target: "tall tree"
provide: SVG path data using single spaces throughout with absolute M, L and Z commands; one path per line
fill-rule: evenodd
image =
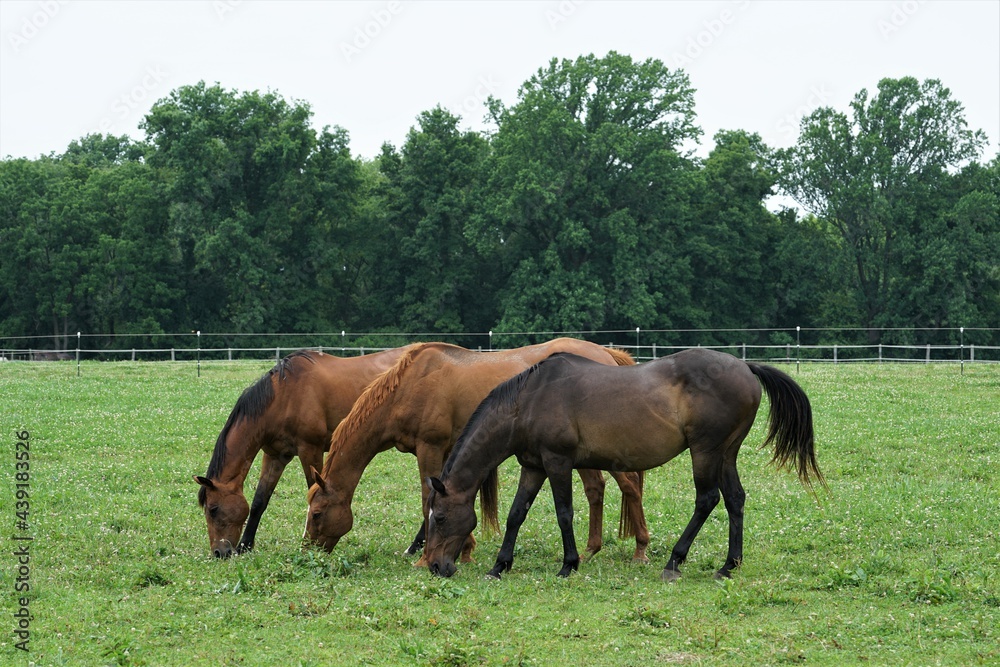
M 671 250 L 680 235 L 684 216 L 678 209 L 693 165 L 680 154 L 684 142 L 697 138 L 699 131 L 694 124 L 693 91 L 684 72 L 668 70 L 659 60 L 636 61 L 613 52 L 602 58 L 587 56 L 573 61 L 553 60 L 521 86 L 516 104 L 508 108 L 494 98 L 488 104 L 497 129 L 493 138 L 486 210 L 470 224 L 468 234 L 483 251 L 498 253 L 504 270 L 499 329 L 509 331 L 585 330 L 606 327 L 629 327 L 641 321 L 653 326 L 670 324 L 670 313 L 685 309 L 685 263 L 671 256 Z
M 323 294 L 317 291 L 318 273 L 326 270 L 327 250 L 337 227 L 353 215 L 359 182 L 358 167 L 349 154 L 347 133 L 337 128 L 317 134 L 309 125 L 311 111 L 305 102 L 290 103 L 274 93 L 237 93 L 203 83 L 178 89 L 154 105 L 142 124 L 154 149 L 148 162 L 171 173 L 170 216 L 184 260 L 192 328 L 243 332 L 311 328 L 326 319 Z
M 459 118 L 440 107 L 419 114 L 418 126 L 411 128 L 398 158 L 383 156 L 387 180 L 386 221 L 398 241 L 384 249 L 380 263 L 386 267 L 399 262 L 405 268 L 397 273 L 395 322 L 416 331 L 462 332 L 470 329 L 480 331 L 491 323 L 483 320 L 484 307 L 491 299 L 482 296 L 482 283 L 490 277 L 488 270 L 464 237 L 465 227 L 479 204 L 482 167 L 489 146 L 479 134 L 459 129 Z
M 877 327 L 885 325 L 892 286 L 901 269 L 899 241 L 902 231 L 917 212 L 912 207 L 914 185 L 932 173 L 954 168 L 976 157 L 986 141 L 984 133 L 968 129 L 963 107 L 938 80 L 919 81 L 910 77 L 880 80 L 877 94 L 870 98 L 866 89 L 859 92 L 851 104 L 851 118 L 828 107 L 818 109 L 804 119 L 797 144 L 783 153 L 783 188 L 809 211 L 831 223 L 840 235 L 854 265 L 861 324 L 869 329 L 869 341 L 874 342 L 880 337 Z

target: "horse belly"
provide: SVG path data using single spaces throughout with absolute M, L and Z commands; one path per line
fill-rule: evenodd
M 680 429 L 669 423 L 647 423 L 605 422 L 596 428 L 592 426 L 582 430 L 577 450 L 576 467 L 601 469 L 619 472 L 648 470 L 662 465 L 675 457 L 686 449 L 686 441 Z

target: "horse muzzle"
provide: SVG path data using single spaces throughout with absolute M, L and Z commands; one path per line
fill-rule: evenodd
M 433 575 L 441 577 L 450 577 L 455 573 L 457 569 L 453 561 L 443 561 L 436 560 L 429 563 L 428 568 Z
M 233 556 L 236 552 L 232 544 L 229 540 L 218 540 L 213 546 L 212 552 L 214 557 L 218 559 L 227 559 Z

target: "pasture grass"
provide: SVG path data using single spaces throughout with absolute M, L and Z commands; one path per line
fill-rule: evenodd
M 81 378 L 71 364 L 0 364 L 0 431 L 4 440 L 2 499 L 0 663 L 50 665 L 574 665 L 983 665 L 1000 663 L 1000 492 L 997 469 L 1000 434 L 1000 365 L 931 365 L 804 365 L 795 376 L 813 401 L 819 462 L 830 487 L 812 496 L 790 473 L 769 466 L 770 453 L 760 450 L 766 402 L 742 453 L 739 470 L 747 490 L 745 563 L 732 580 L 720 584 L 711 578 L 726 556 L 727 520 L 721 503 L 698 536 L 679 582 L 665 585 L 658 576 L 694 505 L 689 458 L 685 455 L 647 475 L 645 506 L 652 536 L 650 567 L 630 563 L 634 542 L 615 537 L 620 494 L 609 479 L 603 550 L 567 579 L 556 578 L 563 554 L 547 488 L 522 529 L 513 570 L 499 582 L 483 580 L 499 546 L 499 535 L 481 535 L 475 564 L 463 564 L 453 579 L 435 579 L 402 554 L 420 521 L 415 459 L 392 450 L 375 458 L 355 495 L 355 526 L 332 554 L 301 548 L 305 487 L 299 466 L 290 465 L 262 522 L 255 552 L 222 563 L 211 559 L 192 474 L 204 474 L 215 439 L 239 393 L 271 365 L 264 362 L 206 363 L 199 379 L 190 363 L 83 363 Z M 15 535 L 31 534 L 29 652 L 16 649 Z M 30 432 L 31 502 L 29 529 L 15 527 L 15 433 Z M 516 484 L 516 466 L 509 460 L 501 470 L 501 513 Z M 575 493 L 577 541 L 586 543 L 586 506 L 578 480 Z M 255 465 L 245 491 L 250 496 L 259 470 Z

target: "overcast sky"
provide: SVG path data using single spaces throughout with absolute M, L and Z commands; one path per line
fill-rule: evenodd
M 983 159 L 991 159 L 1000 150 L 1000 5 L 999 1 L 711 2 L 600 2 L 596 1 L 488 2 L 278 2 L 223 0 L 100 2 L 41 0 L 22 2 L 1 0 L 0 15 L 0 156 L 31 157 L 64 151 L 69 142 L 93 131 L 144 137 L 137 125 L 153 103 L 176 88 L 203 80 L 235 91 L 270 90 L 311 105 L 314 126 L 338 125 L 350 132 L 352 153 L 373 158 L 385 140 L 400 146 L 418 114 L 439 104 L 461 116 L 466 127 L 483 129 L 484 99 L 491 94 L 511 105 L 522 82 L 552 59 L 619 51 L 639 60 L 654 58 L 687 71 L 696 91 L 696 111 L 704 136 L 698 154 L 706 154 L 718 129 L 742 129 L 759 133 L 771 147 L 789 146 L 796 139 L 799 117 L 821 105 L 847 112 L 852 97 L 864 87 L 873 92 L 881 77 L 939 78 L 964 105 L 970 127 L 984 130 L 991 141 Z

